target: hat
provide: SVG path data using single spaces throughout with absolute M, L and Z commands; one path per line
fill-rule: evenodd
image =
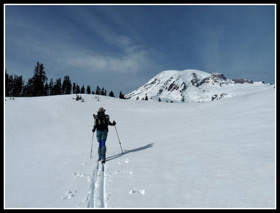
M 101 106 L 98 110 L 98 113 L 104 112 L 104 114 L 106 110 L 102 107 Z

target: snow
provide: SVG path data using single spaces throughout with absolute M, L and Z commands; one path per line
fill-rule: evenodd
M 226 77 L 221 74 L 217 73 L 213 73 L 211 74 L 203 71 L 191 69 L 190 69 L 180 71 L 176 70 L 167 70 L 160 73 L 154 77 L 149 81 L 145 84 L 139 88 L 126 95 L 126 99 L 127 98 L 134 100 L 138 99 L 141 100 L 147 96 L 150 100 L 158 101 L 160 97 L 161 101 L 184 102 L 203 102 L 212 101 L 213 97 L 217 96 L 217 98 L 215 99 L 228 98 L 235 96 L 247 94 L 254 92 L 258 92 L 273 86 L 268 85 L 258 82 L 254 82 L 253 84 L 245 83 L 244 84 L 236 83 L 230 79 L 226 79 Z M 222 76 L 225 78 L 220 78 L 216 76 Z
M 124 100 L 101 96 L 98 102 L 95 95 L 82 95 L 86 102 L 75 101 L 75 95 L 54 96 L 42 97 L 6 99 L 5 103 L 4 184 L 4 202 L 6 208 L 203 208 L 275 208 L 275 102 L 275 91 L 273 87 L 264 87 L 260 85 L 260 89 L 244 92 L 244 89 L 238 91 L 238 96 L 211 102 L 197 103 L 168 103 L 164 102 Z M 122 155 L 115 128 L 110 126 L 107 142 L 107 160 L 104 173 L 97 161 L 97 142 L 94 134 L 93 143 L 93 158 L 89 159 L 92 140 L 93 115 L 101 106 L 105 108 L 111 119 L 116 121 L 120 140 L 124 152 Z

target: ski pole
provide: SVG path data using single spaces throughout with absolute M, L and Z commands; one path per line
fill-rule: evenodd
M 115 128 L 117 135 L 120 146 L 122 154 L 123 154 L 123 152 L 121 144 L 118 133 L 116 126 L 115 127 Z
M 92 134 L 92 140 L 91 147 L 90 158 L 92 158 L 92 152 L 93 144 L 94 132 Z
M 92 134 L 92 140 L 91 147 L 90 158 L 92 158 L 92 150 L 93 144 L 94 132 Z M 94 113 L 93 115 L 94 119 L 96 119 L 96 115 Z

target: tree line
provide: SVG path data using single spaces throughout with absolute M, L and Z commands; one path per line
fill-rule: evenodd
M 80 85 L 74 82 L 72 83 L 68 75 L 64 76 L 63 81 L 61 78 L 57 78 L 55 81 L 52 79 L 48 82 L 47 74 L 46 74 L 44 65 L 37 62 L 34 71 L 34 75 L 25 83 L 22 76 L 14 75 L 9 75 L 5 69 L 5 97 L 23 97 L 46 96 L 54 95 L 75 94 L 93 94 L 107 96 L 107 90 L 103 87 L 97 86 L 95 91 L 91 89 L 89 85 L 85 87 L 84 85 L 80 86 Z M 125 99 L 124 95 L 120 90 L 119 97 L 121 99 Z M 108 96 L 115 97 L 114 91 L 110 91 Z

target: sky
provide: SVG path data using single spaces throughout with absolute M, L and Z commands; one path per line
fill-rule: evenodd
M 157 74 L 165 70 L 175 70 L 196 69 L 210 73 L 222 73 L 228 78 L 243 78 L 275 84 L 275 5 L 134 5 L 94 5 L 5 5 L 5 68 L 9 74 L 22 75 L 25 81 L 32 77 L 37 62 L 44 64 L 48 79 L 57 79 L 69 75 L 71 81 L 85 86 L 90 85 L 93 90 L 98 86 L 103 87 L 108 91 L 113 90 L 117 96 L 120 90 L 126 94 L 140 87 Z

